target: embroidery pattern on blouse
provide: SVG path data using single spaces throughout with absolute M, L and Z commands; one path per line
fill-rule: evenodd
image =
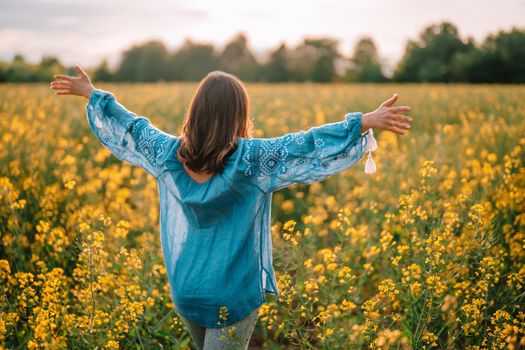
M 253 175 L 252 150 L 253 152 L 252 144 L 251 140 L 246 140 L 249 142 L 245 142 L 246 148 L 246 152 L 242 155 L 241 162 L 246 163 L 247 167 L 244 173 L 247 177 Z
M 263 142 L 259 142 L 257 148 L 250 142 L 246 142 L 246 151 L 242 156 L 241 161 L 246 164 L 245 175 L 253 175 L 255 158 L 260 167 L 260 172 L 265 175 L 280 174 L 288 172 L 291 166 L 296 168 L 309 165 L 315 167 L 320 166 L 325 169 L 328 169 L 332 163 L 340 159 L 357 157 L 360 151 L 355 147 L 361 140 L 361 147 L 366 141 L 365 137 L 360 137 L 353 142 L 348 147 L 338 154 L 325 159 L 323 155 L 325 151 L 321 148 L 326 145 L 325 141 L 320 138 L 315 139 L 314 144 L 316 149 L 320 149 L 318 155 L 313 159 L 306 157 L 298 157 L 288 164 L 286 163 L 286 159 L 289 154 L 289 145 L 293 142 L 298 145 L 303 145 L 306 141 L 305 136 L 306 132 L 302 130 L 298 132 L 286 134 L 283 138 L 274 139 L 267 139 Z M 341 127 L 349 132 L 350 126 L 349 121 L 346 119 L 340 123 Z M 323 175 L 313 178 L 324 179 Z
M 261 172 L 266 175 L 269 175 L 277 173 L 284 173 L 288 171 L 288 167 L 284 161 L 288 154 L 288 150 L 287 146 L 298 136 L 294 134 L 286 134 L 283 139 L 269 140 L 260 144 L 258 157 L 260 162 Z
M 126 147 L 128 144 L 127 140 L 124 138 L 127 131 L 129 130 L 135 141 L 137 151 L 141 153 L 150 163 L 156 165 L 166 151 L 165 148 L 165 143 L 169 140 L 168 136 L 161 133 L 157 130 L 148 126 L 148 121 L 144 119 L 134 119 L 130 121 L 123 127 L 118 124 L 117 116 L 108 118 L 108 123 L 103 117 L 103 103 L 98 103 L 94 108 L 95 113 L 94 124 L 99 130 L 98 134 L 101 140 L 107 144 L 114 143 L 116 135 L 118 140 L 122 140 L 120 146 Z
M 99 105 L 96 105 L 95 110 L 95 118 L 94 123 L 97 128 L 99 128 L 99 129 L 104 127 L 104 123 L 101 117 L 102 115 L 102 111 Z M 94 107 L 90 106 L 91 109 L 94 109 L 92 108 Z
M 296 132 L 295 142 L 300 145 L 304 144 L 305 143 L 305 139 L 304 137 L 305 131 L 302 130 L 297 133 Z
M 103 112 L 101 107 L 98 103 L 94 108 L 94 112 L 95 116 L 94 121 L 94 125 L 99 129 L 98 131 L 98 135 L 102 142 L 107 145 L 111 143 L 112 139 L 112 130 L 108 130 L 108 127 L 103 117 Z M 89 106 L 92 108 L 94 107 Z
M 142 153 L 150 163 L 156 165 L 165 151 L 164 145 L 169 140 L 168 136 L 149 126 L 147 121 L 143 119 L 139 119 L 129 123 L 131 130 L 137 143 L 137 147 L 140 153 Z
M 320 139 L 316 139 L 315 142 L 315 146 L 318 148 L 322 147 L 322 145 L 323 147 L 325 143 L 324 140 Z
M 295 159 L 294 165 L 297 166 L 301 166 L 305 165 L 306 161 L 307 160 L 303 157 L 298 157 L 300 158 Z

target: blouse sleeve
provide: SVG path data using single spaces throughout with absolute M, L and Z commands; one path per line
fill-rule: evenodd
M 376 147 L 371 128 L 361 134 L 361 126 L 362 112 L 347 113 L 344 120 L 310 128 L 306 131 L 300 131 L 273 138 L 255 138 L 247 139 L 243 151 L 242 160 L 244 175 L 255 177 L 258 187 L 266 193 L 272 192 L 296 183 L 308 184 L 321 181 L 333 174 L 349 168 L 361 158 L 365 152 L 375 150 Z M 368 147 L 374 143 L 374 148 Z M 366 170 L 367 173 L 374 172 Z
M 176 141 L 177 137 L 164 132 L 152 125 L 149 119 L 131 112 L 118 102 L 112 93 L 96 88 L 92 93 L 86 106 L 88 123 L 99 141 L 117 158 L 144 169 L 150 174 L 157 178 L 160 173 L 168 149 Z

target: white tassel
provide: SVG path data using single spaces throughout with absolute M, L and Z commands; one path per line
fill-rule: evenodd
M 375 151 L 377 148 L 377 144 L 376 140 L 373 135 L 373 129 L 369 129 L 369 133 L 367 135 L 368 140 L 367 141 L 366 151 Z
M 366 137 L 367 137 L 367 143 L 366 150 L 364 151 L 368 151 L 368 155 L 367 160 L 365 164 L 365 173 L 367 174 L 371 174 L 376 172 L 376 165 L 372 157 L 372 151 L 375 151 L 377 148 L 377 144 L 376 140 L 373 135 L 373 130 L 369 128 L 369 132 Z
M 367 174 L 371 174 L 376 172 L 376 165 L 372 157 L 371 152 L 369 152 L 367 162 L 366 160 L 365 169 L 365 173 Z

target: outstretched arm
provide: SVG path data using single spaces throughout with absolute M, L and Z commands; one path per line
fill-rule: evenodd
M 252 138 L 246 140 L 241 163 L 245 176 L 255 176 L 258 187 L 265 192 L 272 192 L 295 183 L 309 184 L 315 182 L 321 181 L 336 173 L 349 168 L 359 160 L 365 152 L 369 152 L 368 158 L 365 168 L 366 173 L 375 173 L 375 165 L 370 153 L 377 148 L 372 128 L 378 128 L 388 130 L 403 135 L 405 130 L 410 128 L 411 118 L 399 113 L 411 110 L 406 106 L 392 107 L 397 99 L 396 93 L 392 98 L 382 103 L 375 111 L 364 114 L 358 112 L 346 114 L 344 120 L 313 127 L 306 131 L 292 132 L 279 137 L 269 138 Z
M 64 75 L 55 75 L 55 78 L 62 80 L 52 82 L 51 87 L 58 90 L 56 95 L 75 95 L 87 97 L 88 101 L 86 108 L 88 122 L 98 140 L 117 158 L 144 169 L 156 178 L 161 174 L 168 151 L 176 141 L 177 137 L 164 132 L 152 125 L 149 119 L 143 116 L 138 116 L 121 105 L 112 93 L 94 87 L 86 73 L 80 67 L 76 66 L 79 77 L 72 77 Z

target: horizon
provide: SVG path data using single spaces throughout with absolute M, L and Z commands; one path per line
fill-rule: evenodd
M 421 3 L 414 0 L 404 0 L 390 3 L 385 0 L 376 0 L 361 4 L 352 4 L 339 0 L 311 1 L 306 5 L 296 0 L 285 3 L 270 0 L 263 9 L 254 10 L 251 5 L 237 0 L 230 0 L 217 4 L 204 0 L 168 2 L 164 0 L 152 0 L 147 3 L 131 3 L 121 0 L 105 3 L 99 0 L 87 4 L 68 0 L 8 0 L 3 4 L 4 10 L 0 15 L 0 59 L 10 61 L 17 54 L 22 54 L 28 62 L 37 63 L 44 56 L 55 56 L 65 65 L 79 64 L 84 67 L 94 67 L 106 59 L 111 70 L 117 66 L 124 51 L 134 45 L 151 40 L 161 40 L 171 52 L 175 51 L 188 39 L 195 42 L 212 44 L 219 52 L 227 42 L 241 32 L 246 35 L 249 47 L 259 61 L 263 61 L 269 52 L 284 42 L 290 49 L 302 43 L 304 38 L 329 37 L 339 40 L 339 50 L 346 58 L 352 54 L 354 46 L 360 38 L 367 36 L 374 40 L 386 71 L 391 71 L 402 57 L 408 41 L 417 39 L 421 31 L 429 25 L 445 21 L 453 23 L 457 27 L 461 39 L 473 38 L 477 45 L 489 34 L 525 27 L 525 0 L 501 0 L 497 6 L 487 0 L 479 2 L 469 0 L 458 3 L 448 0 L 437 3 Z M 404 12 L 409 19 L 418 18 L 412 21 L 404 20 Z

